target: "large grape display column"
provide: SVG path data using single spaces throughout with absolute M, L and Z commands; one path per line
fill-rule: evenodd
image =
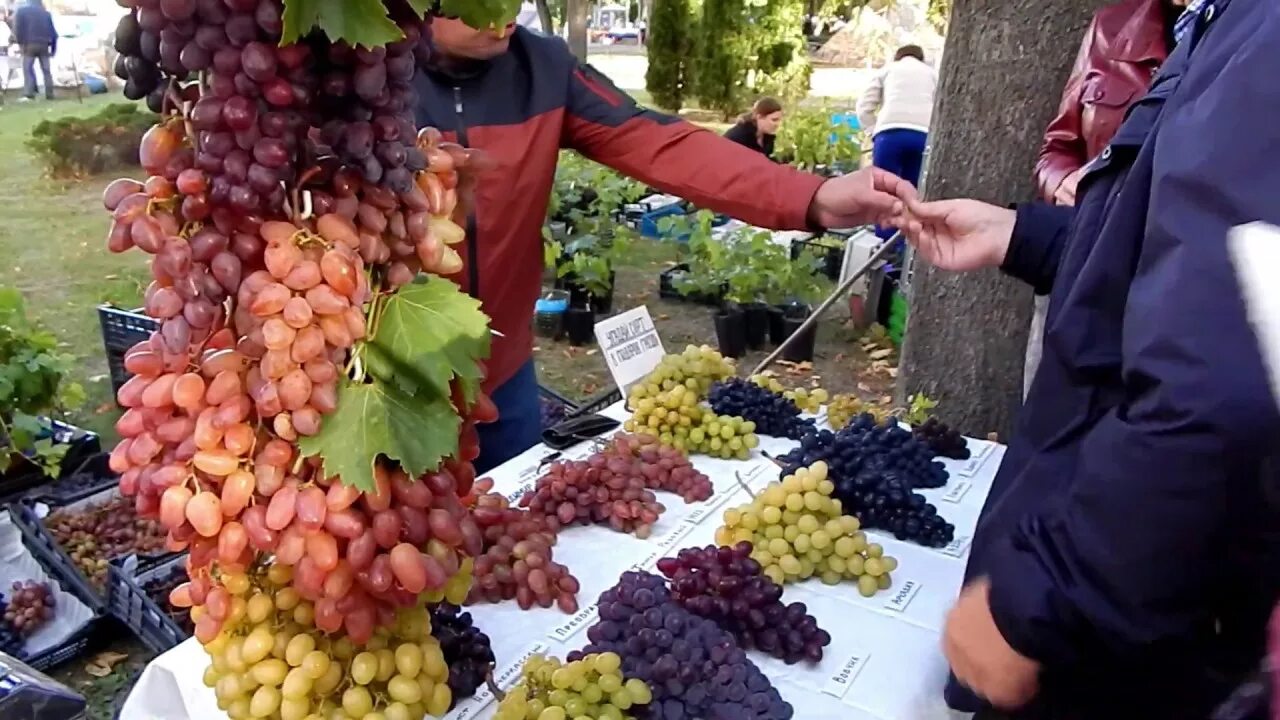
M 480 388 L 490 332 L 477 304 L 446 277 L 460 270 L 457 184 L 470 159 L 467 151 L 413 125 L 412 76 L 427 47 L 422 3 L 320 3 L 298 0 L 119 0 L 128 11 L 115 33 L 126 96 L 145 99 L 161 116 L 142 141 L 140 159 L 147 178 L 114 180 L 103 195 L 112 219 L 107 245 L 113 253 L 138 248 L 151 262 L 144 311 L 162 324 L 159 331 L 127 352 L 124 363 L 133 376 L 118 392 L 123 414 L 110 464 L 140 515 L 161 519 L 169 551 L 186 551 L 189 581 L 172 590 L 171 601 L 189 611 L 211 662 L 203 676 L 229 718 L 408 720 L 445 713 L 453 703 L 444 653 L 431 634 L 427 603 L 468 597 L 472 560 L 483 552 L 484 538 L 461 499 L 470 493 L 477 442 L 474 423 L 494 420 L 495 410 Z

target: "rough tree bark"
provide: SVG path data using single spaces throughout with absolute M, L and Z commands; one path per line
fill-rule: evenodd
M 1032 171 L 1045 127 L 1051 119 L 1092 11 L 1102 4 L 1099 0 L 954 0 L 931 128 L 926 192 L 930 198 L 975 198 L 1001 205 L 1033 198 Z M 902 398 L 920 391 L 939 401 L 946 421 L 971 435 L 984 436 L 992 430 L 1007 438 L 1021 403 L 1023 367 L 1033 295 L 1028 287 L 993 270 L 963 275 L 935 270 L 920 261 L 911 282 L 911 308 L 901 364 L 899 391 Z
M 566 0 L 566 22 L 568 29 L 568 44 L 574 55 L 581 61 L 586 62 L 588 53 L 587 24 L 589 13 L 589 0 Z
M 535 4 L 540 20 L 544 32 L 554 35 L 556 31 L 554 19 L 549 6 L 547 0 L 536 0 Z

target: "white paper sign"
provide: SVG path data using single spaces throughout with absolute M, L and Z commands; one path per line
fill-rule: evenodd
M 657 538 L 651 538 L 649 539 L 665 551 L 672 550 L 688 535 L 695 529 L 696 525 L 682 522 L 664 535 Z
M 967 551 L 972 540 L 971 536 L 964 535 L 962 536 L 956 536 L 951 543 L 942 548 L 938 549 L 939 552 L 950 557 L 957 558 L 963 557 Z
M 914 580 L 908 580 L 897 587 L 891 588 L 888 598 L 884 605 L 884 609 L 899 613 L 904 612 L 921 588 L 921 583 Z
M 977 443 L 969 442 L 971 448 L 976 445 L 979 449 L 977 453 L 973 454 L 968 460 L 964 461 L 960 468 L 956 474 L 961 477 L 970 478 L 976 475 L 991 455 L 994 448 L 993 443 Z
M 951 483 L 946 492 L 942 497 L 943 501 L 951 503 L 960 503 L 972 487 L 972 483 L 968 480 L 960 480 Z
M 857 649 L 849 655 L 843 663 L 826 680 L 823 687 L 823 693 L 839 699 L 843 698 L 869 659 L 870 654 Z
M 550 647 L 543 643 L 533 643 L 517 656 L 514 660 L 495 671 L 494 684 L 504 690 L 508 690 L 515 685 L 519 678 L 525 663 L 532 656 L 549 652 Z M 475 696 L 463 701 L 445 716 L 445 720 L 467 720 L 478 717 L 487 706 L 493 702 L 494 697 L 487 685 L 481 685 Z
M 662 343 L 647 307 L 641 306 L 597 323 L 595 327 L 596 338 L 617 386 L 625 393 L 630 386 L 641 379 L 657 367 L 665 353 Z
M 594 623 L 598 616 L 598 607 L 593 604 L 582 608 L 565 622 L 551 629 L 549 637 L 564 642 L 586 627 Z

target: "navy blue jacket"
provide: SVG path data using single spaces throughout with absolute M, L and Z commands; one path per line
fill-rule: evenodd
M 48 46 L 53 53 L 58 35 L 54 26 L 51 14 L 40 4 L 26 2 L 15 10 L 13 31 L 15 42 L 22 47 L 31 46 Z
M 1228 257 L 1225 238 L 1233 226 L 1260 220 L 1280 226 L 1280 4 L 1272 0 L 1220 0 L 1195 37 L 1176 51 L 1081 185 L 1078 208 L 1022 207 L 1004 270 L 1051 294 L 1043 360 L 975 534 L 967 576 L 992 579 L 991 612 L 1012 647 L 1043 664 L 1038 701 L 1012 716 L 1029 718 L 1202 720 L 1263 654 L 1266 619 L 1280 592 L 1280 422 Z M 958 708 L 974 699 L 952 682 L 947 699 Z

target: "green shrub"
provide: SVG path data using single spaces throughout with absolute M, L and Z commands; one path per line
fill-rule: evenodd
M 691 91 L 691 68 L 687 65 L 693 45 L 693 31 L 695 21 L 690 9 L 689 0 L 654 0 L 647 42 L 648 66 L 646 73 L 646 87 L 656 106 L 677 113 L 682 107 L 686 93 Z
M 100 173 L 113 168 L 137 166 L 139 145 L 143 135 L 157 120 L 157 116 L 130 103 L 116 103 L 107 106 L 94 115 L 41 121 L 33 130 L 27 144 L 45 164 L 50 174 L 57 176 L 76 176 Z
M 816 108 L 799 108 L 788 111 L 777 140 L 776 153 L 779 158 L 806 170 L 813 170 L 819 166 L 835 167 L 851 170 L 859 166 L 862 153 L 862 132 L 851 132 L 847 126 L 833 124 L 832 116 L 845 111 L 829 105 Z

